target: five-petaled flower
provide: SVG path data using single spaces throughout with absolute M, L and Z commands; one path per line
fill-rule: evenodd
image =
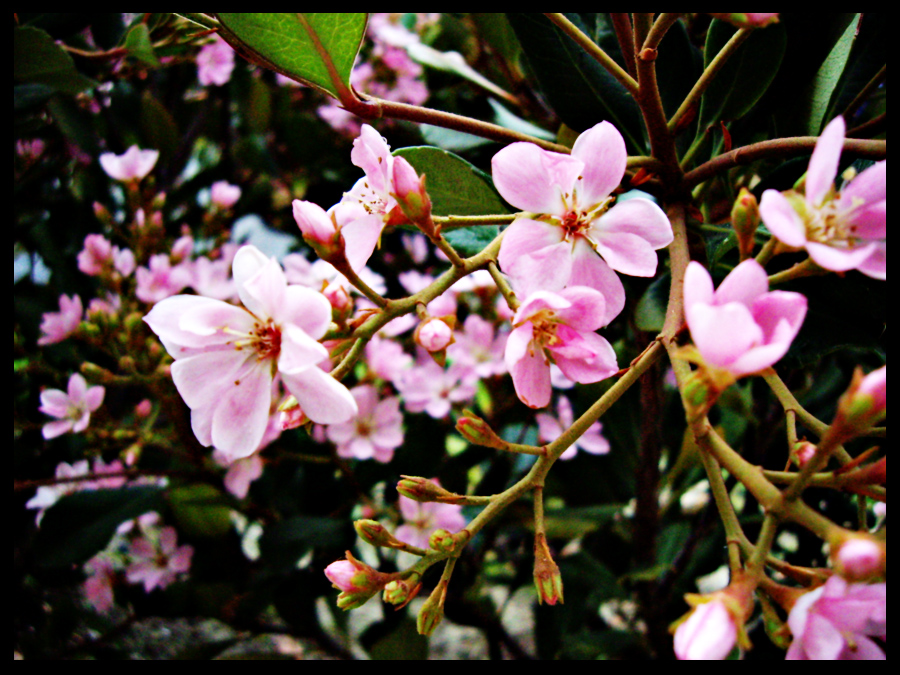
M 113 179 L 124 182 L 138 181 L 144 178 L 154 167 L 159 157 L 159 151 L 150 149 L 142 150 L 136 145 L 132 145 L 123 155 L 116 155 L 112 153 L 104 153 L 99 156 L 100 163 L 104 171 Z
M 625 303 L 624 287 L 613 270 L 629 275 L 648 277 L 655 275 L 657 264 L 656 251 L 673 241 L 672 228 L 664 212 L 649 199 L 632 198 L 614 205 L 613 193 L 625 174 L 627 154 L 623 138 L 611 123 L 602 122 L 579 135 L 569 156 L 547 151 L 531 143 L 515 142 L 496 154 L 492 161 L 493 180 L 498 191 L 512 205 L 531 213 L 517 219 L 505 232 L 498 258 L 501 267 L 526 294 L 536 290 L 558 291 L 567 286 L 587 286 L 602 292 L 606 300 L 606 324 L 619 314 Z
M 302 286 L 288 285 L 283 270 L 274 258 L 268 259 L 254 246 L 243 246 L 234 257 L 233 274 L 244 308 L 213 299 L 181 294 L 159 302 L 145 318 L 175 361 L 171 369 L 176 387 L 192 411 L 192 427 L 199 441 L 206 446 L 213 445 L 234 460 L 248 456 L 256 450 L 265 432 L 271 408 L 273 379 L 277 374 L 311 421 L 324 424 L 344 422 L 357 413 L 357 405 L 348 389 L 316 365 L 328 358 L 327 349 L 317 341 L 325 334 L 331 319 L 331 306 L 322 294 Z
M 878 162 L 861 173 L 844 186 L 840 192 L 835 192 L 833 184 L 837 171 L 845 133 L 845 123 L 842 117 L 837 117 L 828 124 L 817 142 L 810 161 L 805 181 L 805 196 L 793 191 L 783 193 L 770 189 L 763 193 L 759 208 L 763 221 L 776 238 L 789 247 L 806 249 L 811 259 L 822 268 L 839 272 L 855 269 L 875 279 L 886 279 L 886 160 Z
M 41 402 L 40 411 L 57 419 L 44 425 L 43 430 L 44 439 L 51 439 L 68 432 L 79 433 L 83 431 L 88 427 L 90 420 L 90 414 L 98 409 L 104 400 L 105 388 L 99 385 L 88 388 L 85 380 L 79 373 L 72 373 L 68 383 L 67 392 L 55 389 L 48 389 L 41 392 L 40 398 Z

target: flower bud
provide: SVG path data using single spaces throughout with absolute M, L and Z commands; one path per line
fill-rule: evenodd
M 303 238 L 316 252 L 324 260 L 329 261 L 336 257 L 344 257 L 344 247 L 343 240 L 336 225 L 328 214 L 319 206 L 310 201 L 293 200 L 293 215 L 301 231 Z
M 414 338 L 417 344 L 432 353 L 439 352 L 454 342 L 452 327 L 445 319 L 431 317 L 419 324 L 414 333 Z
M 449 553 L 454 551 L 462 544 L 469 539 L 469 533 L 465 529 L 458 533 L 454 534 L 445 529 L 438 529 L 432 533 L 429 539 L 429 547 L 438 552 Z
M 546 603 L 553 606 L 558 602 L 563 602 L 563 586 L 559 568 L 553 560 L 546 542 L 546 536 L 542 533 L 535 535 L 534 552 L 535 560 L 533 576 L 538 596 L 539 603 Z
M 210 200 L 213 205 L 224 210 L 230 209 L 239 199 L 241 195 L 241 188 L 226 181 L 222 180 L 212 184 L 210 194 Z
M 290 395 L 278 407 L 280 427 L 283 431 L 299 427 L 305 425 L 309 420 L 294 396 Z
M 851 385 L 838 402 L 838 413 L 834 422 L 833 427 L 839 424 L 846 429 L 848 439 L 859 434 L 884 419 L 886 412 L 886 365 L 864 376 L 858 367 L 854 373 Z
M 385 602 L 395 605 L 404 606 L 416 596 L 421 587 L 420 578 L 419 574 L 413 573 L 406 579 L 396 579 L 387 583 L 384 587 L 383 598 Z
M 879 542 L 875 538 L 861 534 L 856 534 L 845 538 L 841 544 L 832 547 L 832 563 L 836 571 L 847 580 L 851 582 L 863 581 L 884 574 L 886 567 L 886 552 L 883 542 Z
M 760 221 L 758 202 L 755 197 L 746 187 L 742 187 L 731 212 L 732 225 L 737 237 L 741 260 L 751 258 L 755 244 L 755 234 Z
M 425 176 L 419 177 L 413 167 L 402 157 L 395 157 L 393 161 L 393 176 L 392 185 L 394 190 L 392 194 L 397 201 L 404 215 L 424 233 L 431 238 L 437 237 L 437 233 L 431 217 L 432 213 L 432 204 L 425 188 Z
M 426 636 L 430 636 L 442 620 L 444 613 L 444 605 L 447 589 L 447 581 L 441 580 L 432 592 L 420 610 L 417 619 L 417 629 L 419 634 Z
M 463 409 L 463 416 L 457 421 L 456 426 L 457 431 L 467 440 L 471 443 L 482 446 L 500 450 L 506 449 L 507 445 L 491 428 L 486 421 L 476 415 L 468 409 Z
M 796 442 L 791 452 L 791 457 L 798 467 L 802 467 L 815 456 L 817 449 L 816 445 L 808 441 L 803 441 Z
M 361 539 L 374 546 L 379 547 L 388 547 L 392 548 L 404 545 L 398 540 L 382 525 L 376 521 L 369 519 L 361 519 L 354 522 L 354 528 Z
M 738 637 L 738 631 L 733 616 L 722 599 L 715 598 L 697 605 L 676 629 L 674 639 L 674 648 L 677 658 L 683 660 L 724 660 L 734 647 Z
M 346 560 L 337 561 L 329 565 L 325 570 L 325 575 L 332 583 L 334 587 L 342 591 L 337 600 L 338 607 L 345 610 L 357 608 L 374 596 L 383 585 L 387 576 L 356 559 L 348 551 Z
M 410 499 L 420 502 L 430 502 L 455 503 L 459 500 L 460 496 L 448 491 L 432 481 L 421 477 L 401 475 L 402 480 L 398 482 L 397 489 L 398 493 Z

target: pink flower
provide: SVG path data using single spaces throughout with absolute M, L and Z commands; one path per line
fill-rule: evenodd
M 549 443 L 554 441 L 573 424 L 574 418 L 572 406 L 567 397 L 561 395 L 557 402 L 557 418 L 544 413 L 538 413 L 535 418 L 538 424 L 539 436 L 542 443 Z M 602 426 L 600 422 L 596 422 L 568 448 L 563 453 L 558 459 L 567 460 L 575 456 L 579 447 L 590 454 L 602 455 L 609 453 L 610 447 L 609 443 L 601 434 Z
M 824 585 L 800 597 L 791 610 L 787 621 L 794 639 L 787 653 L 787 660 L 886 660 L 886 654 L 868 636 L 876 636 L 886 640 L 886 584 L 850 584 L 835 574 Z
M 191 283 L 192 277 L 189 264 L 181 264 L 172 267 L 168 254 L 158 254 L 150 257 L 148 268 L 139 267 L 136 272 L 137 287 L 135 294 L 142 301 L 149 304 L 156 303 L 181 291 Z
M 225 477 L 224 482 L 226 489 L 238 499 L 242 499 L 246 497 L 249 490 L 250 484 L 261 476 L 263 472 L 263 462 L 258 452 L 246 457 L 235 461 L 230 465 Z
M 431 535 L 436 529 L 444 529 L 454 534 L 465 528 L 467 522 L 462 513 L 461 505 L 445 504 L 434 502 L 418 502 L 401 495 L 399 499 L 399 508 L 406 523 L 397 528 L 395 535 L 400 540 L 417 547 L 425 549 L 429 548 L 428 542 Z M 439 484 L 438 479 L 432 479 L 433 483 Z
M 447 354 L 453 362 L 472 369 L 479 378 L 484 378 L 506 373 L 507 369 L 503 357 L 507 339 L 507 333 L 500 333 L 495 337 L 494 325 L 472 312 L 465 320 L 462 330 L 455 333 L 456 341 L 448 347 Z
M 129 249 L 121 249 L 113 246 L 104 236 L 97 234 L 92 234 L 85 237 L 84 247 L 77 257 L 79 270 L 90 276 L 97 276 L 110 273 L 113 268 L 125 277 L 129 276 L 134 270 L 136 264 L 133 252 Z
M 450 411 L 453 403 L 470 400 L 475 396 L 476 390 L 474 384 L 468 379 L 469 369 L 453 364 L 446 370 L 426 356 L 426 360 L 420 359 L 419 363 L 401 373 L 394 383 L 404 399 L 405 408 L 410 412 L 425 412 L 433 418 L 440 419 L 446 416 Z
M 148 537 L 138 537 L 131 542 L 130 553 L 132 560 L 125 573 L 130 583 L 142 583 L 147 594 L 155 588 L 165 588 L 176 580 L 177 576 L 189 570 L 194 549 L 189 545 L 177 546 L 177 533 L 173 527 L 164 527 L 159 531 L 158 543 L 154 544 Z
M 370 385 L 361 385 L 350 390 L 358 406 L 359 413 L 353 420 L 328 426 L 326 432 L 327 438 L 337 445 L 337 452 L 339 456 L 347 458 L 351 457 L 362 460 L 373 458 L 377 461 L 384 463 L 391 461 L 394 450 L 403 443 L 402 415 L 399 409 L 399 398 L 391 397 L 379 401 L 376 389 Z
M 855 269 L 875 279 L 886 279 L 886 160 L 876 163 L 847 183 L 839 192 L 835 192 L 833 183 L 836 175 L 845 133 L 845 123 L 842 117 L 836 117 L 825 129 L 817 142 L 808 167 L 804 197 L 793 191 L 783 193 L 769 189 L 763 193 L 759 208 L 762 219 L 774 236 L 787 246 L 806 249 L 811 259 L 822 268 L 839 272 Z
M 357 405 L 347 388 L 316 366 L 328 358 L 327 350 L 317 341 L 325 334 L 331 319 L 331 306 L 321 293 L 299 286 L 289 286 L 279 264 L 251 246 L 243 246 L 234 258 L 233 274 L 244 309 L 210 298 L 182 295 L 160 301 L 144 319 L 176 361 L 171 368 L 176 387 L 192 411 L 192 428 L 203 446 L 213 445 L 234 459 L 250 456 L 260 444 L 269 423 L 273 379 L 276 372 L 311 421 L 328 424 L 346 421 L 357 413 Z
M 402 372 L 413 365 L 413 357 L 403 351 L 402 346 L 392 340 L 375 335 L 366 346 L 366 362 L 371 372 L 382 379 L 393 382 L 399 378 Z
M 39 486 L 35 494 L 26 504 L 26 508 L 39 510 L 36 516 L 36 523 L 39 524 L 45 511 L 57 502 L 63 496 L 79 491 L 82 487 L 79 481 L 61 482 L 54 485 Z M 70 464 L 63 462 L 56 466 L 55 475 L 56 479 L 67 478 L 72 478 L 88 474 L 90 470 L 89 462 L 85 459 Z
M 787 351 L 798 332 L 805 316 L 807 307 L 806 297 L 798 293 L 783 291 L 768 292 L 768 279 L 763 267 L 752 258 L 739 264 L 723 281 L 715 292 L 710 275 L 699 262 L 691 262 L 686 270 L 684 286 L 684 301 L 686 318 L 694 343 L 707 365 L 728 371 L 738 377 L 758 372 L 778 361 Z
M 229 81 L 234 67 L 234 50 L 223 40 L 216 35 L 213 41 L 203 46 L 198 53 L 196 59 L 198 80 L 203 86 L 214 85 L 224 85 Z
M 732 616 L 721 600 L 712 600 L 698 605 L 686 620 L 677 627 L 674 638 L 674 648 L 677 658 L 683 660 L 724 660 L 734 647 L 737 639 L 737 629 Z
M 85 564 L 85 570 L 90 574 L 83 584 L 83 589 L 86 601 L 98 612 L 103 613 L 107 612 L 114 604 L 113 584 L 116 572 L 111 560 L 97 555 Z
M 591 288 L 576 285 L 556 293 L 545 291 L 534 292 L 522 303 L 513 319 L 514 330 L 510 333 L 506 346 L 505 359 L 518 396 L 525 404 L 533 408 L 542 408 L 550 402 L 551 393 L 550 362 L 551 358 L 567 377 L 581 383 L 596 382 L 611 376 L 618 370 L 615 353 L 607 340 L 593 332 L 605 323 L 607 312 L 603 294 Z
M 69 296 L 61 295 L 59 299 L 60 312 L 54 313 L 45 313 L 42 318 L 41 329 L 42 335 L 36 343 L 41 346 L 58 343 L 66 339 L 76 331 L 82 319 L 83 311 L 83 305 L 78 295 Z
M 353 271 L 359 272 L 365 265 L 377 245 L 383 226 L 381 215 L 370 213 L 366 208 L 354 202 L 342 202 L 334 206 L 327 212 L 317 205 L 309 201 L 293 200 L 293 214 L 304 238 L 323 260 L 329 260 L 342 252 Z
M 242 192 L 239 186 L 231 184 L 223 180 L 212 183 L 210 195 L 210 200 L 212 204 L 222 209 L 230 209 L 239 200 Z
M 68 393 L 54 389 L 43 390 L 40 396 L 41 402 L 40 411 L 58 419 L 43 426 L 43 435 L 45 439 L 51 439 L 68 432 L 79 433 L 83 431 L 88 427 L 90 420 L 90 414 L 98 409 L 102 403 L 105 393 L 105 388 L 100 385 L 88 388 L 85 380 L 79 373 L 73 373 L 70 377 L 68 384 Z
M 377 215 L 382 221 L 382 225 L 403 223 L 407 221 L 394 195 L 397 191 L 394 185 L 394 166 L 395 160 L 385 139 L 371 125 L 363 124 L 358 137 L 354 140 L 351 155 L 351 162 L 365 172 L 365 176 L 357 181 L 350 191 L 344 194 L 342 202 L 362 205 L 367 213 Z
M 668 245 L 673 239 L 671 225 L 662 210 L 650 200 L 637 198 L 629 199 L 613 206 L 615 198 L 610 195 L 624 177 L 627 155 L 623 136 L 608 122 L 602 122 L 578 136 L 570 155 L 548 152 L 531 143 L 513 143 L 496 154 L 492 161 L 493 180 L 498 191 L 513 206 L 538 215 L 533 218 L 520 217 L 505 231 L 498 259 L 502 269 L 524 288 L 525 295 L 535 290 L 557 291 L 568 285 L 588 286 L 602 292 L 606 300 L 607 316 L 604 323 L 608 323 L 624 308 L 624 289 L 614 270 L 628 275 L 650 277 L 656 273 L 657 257 L 655 251 Z
M 116 155 L 112 153 L 104 153 L 100 155 L 99 160 L 104 171 L 112 178 L 123 182 L 138 181 L 144 178 L 153 168 L 158 160 L 159 154 L 158 150 L 142 150 L 136 145 L 132 145 L 123 155 Z

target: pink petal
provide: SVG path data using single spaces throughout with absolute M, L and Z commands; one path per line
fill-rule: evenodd
M 700 304 L 709 305 L 713 304 L 715 295 L 712 278 L 709 273 L 701 263 L 695 261 L 691 261 L 686 270 L 684 280 L 684 306 L 688 308 L 696 304 Z
M 547 223 L 524 218 L 520 218 L 515 221 L 504 231 L 498 258 L 501 269 L 507 271 L 520 257 L 534 253 L 544 248 L 558 244 L 563 241 L 563 232 L 560 227 Z
M 323 345 L 314 340 L 303 331 L 292 325 L 286 325 L 282 331 L 281 340 L 281 350 L 278 360 L 278 370 L 283 373 L 291 373 L 314 367 L 328 357 L 328 353 Z
M 613 270 L 632 276 L 650 277 L 655 275 L 657 264 L 657 255 L 648 242 L 638 235 L 623 233 L 609 234 L 605 233 L 595 241 L 597 251 Z
M 310 337 L 315 340 L 320 339 L 325 333 L 331 321 L 332 315 L 331 305 L 323 294 L 312 289 L 301 286 L 293 285 L 286 288 L 284 295 L 284 305 L 276 309 L 276 313 L 273 317 L 277 323 L 299 327 Z
M 525 322 L 538 312 L 545 310 L 552 310 L 557 311 L 571 307 L 571 302 L 557 293 L 546 291 L 536 291 L 527 297 L 522 303 L 516 313 L 512 322 L 515 325 Z
M 831 188 L 836 176 L 845 134 L 845 123 L 843 117 L 838 116 L 828 124 L 817 141 L 810 161 L 805 183 L 806 199 L 809 204 L 818 206 Z
M 522 210 L 542 214 L 564 215 L 566 207 L 562 197 L 566 194 L 571 195 L 576 180 L 585 166 L 583 162 L 571 156 L 548 152 L 531 143 L 518 142 L 501 149 L 492 159 L 492 176 L 496 188 L 506 201 Z
M 855 208 L 844 218 L 844 224 L 849 226 L 851 236 L 864 239 L 886 239 L 886 199 Z
M 48 440 L 55 438 L 72 430 L 73 426 L 73 421 L 66 419 L 64 420 L 58 420 L 49 422 L 44 425 L 42 429 L 42 434 L 45 439 Z
M 282 378 L 287 390 L 296 397 L 301 408 L 312 421 L 321 424 L 333 424 L 347 421 L 359 413 L 356 401 L 345 386 L 317 367 L 312 367 L 297 373 L 282 372 Z
M 622 180 L 626 168 L 627 152 L 623 137 L 611 123 L 604 121 L 585 131 L 577 139 L 571 151 L 572 156 L 582 161 L 584 165 L 578 185 L 578 200 L 580 204 L 597 204 L 609 196 Z
M 175 361 L 170 368 L 174 384 L 187 405 L 192 409 L 216 405 L 223 393 L 233 387 L 239 373 L 248 361 L 256 362 L 255 353 L 233 349 L 227 349 L 203 353 Z
M 619 202 L 592 224 L 589 233 L 590 238 L 597 241 L 612 233 L 627 233 L 637 235 L 646 241 L 655 250 L 668 246 L 674 237 L 671 225 L 664 211 L 656 204 L 648 199 L 632 198 Z
M 76 403 L 80 403 L 84 400 L 87 389 L 87 385 L 83 376 L 78 373 L 72 373 L 68 382 L 68 397 L 71 402 Z
M 70 403 L 70 398 L 65 392 L 55 389 L 48 389 L 41 392 L 40 397 L 41 405 L 39 410 L 44 413 L 58 418 L 62 418 L 66 416 L 68 412 Z
M 863 171 L 845 186 L 841 191 L 840 203 L 842 207 L 846 202 L 847 205 L 859 202 L 866 204 L 874 203 L 886 200 L 886 160 L 875 163 Z
M 531 351 L 527 351 L 523 357 L 512 364 L 507 358 L 507 364 L 513 380 L 515 390 L 519 399 L 531 408 L 543 408 L 549 404 L 551 397 L 551 388 L 549 364 L 545 360 L 543 350 L 536 346 Z
M 855 269 L 872 255 L 877 248 L 874 243 L 850 249 L 842 249 L 811 241 L 805 245 L 811 259 L 821 267 L 832 271 L 841 272 Z
M 369 187 L 380 193 L 388 193 L 390 187 L 392 159 L 390 147 L 382 136 L 370 125 L 364 124 L 361 129 L 359 137 L 354 140 L 351 152 L 351 162 L 365 172 Z
M 807 298 L 800 293 L 784 291 L 772 291 L 761 296 L 752 303 L 751 310 L 755 322 L 759 325 L 763 332 L 765 342 L 772 342 L 778 339 L 785 340 L 789 343 L 793 341 L 801 326 L 807 310 Z M 786 334 L 782 322 L 788 326 L 790 332 Z
M 268 260 L 257 272 L 238 287 L 238 292 L 242 302 L 248 310 L 261 319 L 277 318 L 285 303 L 285 293 L 287 286 L 287 280 L 279 263 L 273 258 Z M 239 250 L 238 255 L 242 254 Z
M 582 338 L 590 349 L 592 357 L 575 359 L 562 356 L 556 350 L 551 348 L 556 363 L 566 377 L 580 383 L 591 383 L 600 381 L 614 375 L 618 370 L 615 352 L 612 347 L 606 339 L 594 333 L 583 333 Z
M 763 267 L 754 259 L 748 259 L 739 264 L 728 274 L 714 294 L 716 305 L 723 305 L 730 302 L 738 302 L 748 307 L 752 306 L 753 302 L 768 291 L 768 277 Z
M 533 336 L 533 327 L 531 323 L 525 323 L 512 331 L 508 338 L 504 357 L 508 368 L 513 364 L 524 358 L 532 342 Z
M 88 410 L 92 412 L 98 409 L 102 404 L 105 394 L 105 387 L 97 385 L 89 388 L 86 393 L 84 400 Z
M 216 405 L 212 421 L 212 444 L 233 460 L 249 456 L 258 448 L 267 426 L 272 397 L 272 376 L 270 367 L 267 362 L 258 363 L 252 358 L 245 366 L 230 385 L 219 391 L 220 399 Z
M 364 267 L 374 251 L 381 235 L 383 224 L 383 219 L 377 215 L 371 214 L 349 222 L 341 227 L 341 233 L 343 237 L 345 246 L 345 255 L 350 266 L 354 271 L 358 272 Z
M 786 245 L 799 248 L 804 246 L 806 242 L 806 227 L 788 200 L 778 191 L 770 189 L 764 191 L 760 203 L 759 208 L 761 219 L 769 230 L 775 237 Z
M 704 359 L 711 365 L 728 369 L 731 363 L 746 352 L 752 347 L 761 343 L 763 337 L 761 328 L 755 323 L 748 307 L 737 303 L 731 303 L 724 306 L 712 306 L 700 304 L 686 307 L 686 316 L 693 340 Z
M 568 307 L 558 310 L 557 314 L 562 322 L 579 331 L 593 331 L 602 326 L 606 317 L 606 302 L 603 294 L 592 288 L 584 286 L 572 286 L 561 291 L 559 295 L 572 304 Z
M 886 242 L 876 242 L 874 251 L 869 257 L 857 266 L 858 270 L 869 277 L 881 280 L 886 280 Z
M 572 262 L 572 270 L 569 286 L 588 286 L 602 293 L 606 301 L 606 315 L 604 325 L 609 323 L 623 310 L 625 303 L 625 291 L 621 281 L 618 276 L 605 261 L 583 240 L 579 240 L 576 244 Z
M 540 290 L 556 292 L 562 290 L 570 280 L 572 265 L 571 245 L 567 242 L 561 242 L 552 246 L 545 247 L 530 254 L 521 256 L 504 269 L 510 278 L 513 288 L 518 295 L 526 297 Z

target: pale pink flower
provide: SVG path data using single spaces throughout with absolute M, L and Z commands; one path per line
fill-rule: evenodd
M 158 160 L 159 154 L 158 150 L 142 150 L 136 145 L 132 145 L 123 155 L 116 155 L 112 153 L 104 153 L 100 155 L 99 160 L 104 171 L 113 179 L 124 182 L 138 181 L 144 178 L 153 168 Z
M 229 467 L 224 480 L 224 483 L 227 490 L 238 499 L 242 499 L 246 497 L 249 490 L 250 484 L 261 476 L 263 472 L 263 463 L 259 453 L 257 452 L 248 457 L 239 459 L 233 462 Z
M 531 143 L 515 142 L 496 154 L 492 161 L 493 180 L 498 191 L 512 205 L 537 216 L 519 218 L 505 231 L 498 259 L 501 267 L 527 295 L 536 290 L 558 291 L 567 286 L 587 286 L 602 292 L 606 300 L 606 324 L 619 314 L 625 303 L 624 287 L 613 270 L 629 275 L 649 277 L 655 275 L 657 264 L 656 250 L 666 246 L 674 239 L 671 226 L 664 212 L 650 200 L 635 197 L 614 205 L 615 198 L 611 195 L 624 177 L 627 155 L 623 137 L 610 122 L 602 122 L 578 136 L 569 156 L 547 151 Z
M 724 660 L 734 647 L 737 639 L 737 629 L 732 616 L 721 600 L 712 600 L 698 605 L 686 620 L 677 627 L 674 637 L 674 648 L 677 658 L 683 660 Z
M 83 431 L 88 427 L 90 420 L 90 414 L 98 409 L 102 403 L 105 393 L 105 388 L 99 385 L 88 388 L 85 379 L 78 373 L 73 373 L 68 380 L 68 393 L 55 389 L 48 389 L 43 391 L 40 396 L 41 402 L 40 411 L 58 419 L 43 426 L 43 435 L 45 439 L 51 439 L 68 432 L 79 433 Z
M 99 613 L 105 613 L 114 605 L 113 583 L 115 579 L 116 572 L 112 562 L 108 558 L 97 555 L 85 564 L 85 570 L 89 576 L 84 582 L 83 589 L 86 601 Z
M 114 246 L 104 237 L 98 234 L 92 234 L 85 237 L 84 247 L 77 257 L 79 270 L 90 276 L 97 276 L 108 274 L 114 269 L 124 277 L 129 276 L 134 271 L 136 264 L 133 252 L 129 249 L 120 249 Z
M 405 352 L 400 344 L 392 340 L 375 335 L 366 346 L 366 363 L 371 372 L 384 380 L 393 382 L 407 369 L 413 365 L 413 358 Z
M 561 395 L 557 402 L 557 418 L 542 412 L 536 415 L 540 441 L 544 443 L 551 443 L 561 436 L 564 431 L 571 427 L 574 421 L 574 416 L 571 404 L 567 397 Z M 591 454 L 601 455 L 606 454 L 610 451 L 609 442 L 601 435 L 602 427 L 601 422 L 596 422 L 568 448 L 562 454 L 558 459 L 565 460 L 573 458 L 579 448 Z
M 210 200 L 212 204 L 222 209 L 230 209 L 240 198 L 242 191 L 239 186 L 231 184 L 223 180 L 212 183 L 210 194 Z
M 39 486 L 35 494 L 26 504 L 26 508 L 39 510 L 36 516 L 36 523 L 39 525 L 45 511 L 52 506 L 63 496 L 79 491 L 81 487 L 79 480 L 70 482 L 63 482 L 52 485 Z M 89 462 L 85 459 L 74 462 L 70 465 L 64 462 L 57 465 L 55 472 L 55 479 L 72 478 L 88 474 L 90 470 Z
M 237 298 L 237 289 L 231 276 L 231 261 L 223 258 L 212 260 L 206 257 L 199 257 L 190 264 L 191 281 L 188 285 L 196 290 L 199 295 L 220 300 L 230 300 Z
M 326 212 L 318 205 L 307 201 L 293 200 L 293 214 L 304 238 L 323 259 L 328 259 L 342 251 L 351 268 L 358 273 L 363 268 L 377 245 L 383 225 L 380 215 L 369 213 L 362 205 L 352 202 L 342 202 L 334 206 Z
M 390 461 L 396 448 L 402 445 L 404 437 L 402 424 L 403 418 L 399 408 L 399 399 L 394 396 L 379 400 L 377 391 L 372 385 L 361 385 L 350 390 L 357 404 L 359 412 L 355 418 L 347 422 L 329 425 L 326 429 L 326 434 L 329 440 L 336 444 L 338 456 L 363 460 L 374 458 L 377 461 L 385 463 Z
M 425 412 L 434 419 L 444 418 L 450 411 L 453 403 L 471 400 L 476 394 L 475 385 L 467 377 L 469 369 L 454 364 L 445 370 L 427 356 L 414 366 L 402 372 L 394 383 L 404 399 L 404 406 L 410 412 Z
M 425 349 L 430 352 L 438 352 L 444 349 L 450 344 L 453 339 L 453 331 L 448 324 L 438 318 L 430 318 L 418 326 L 415 336 L 415 342 Z
M 321 293 L 299 286 L 289 286 L 280 265 L 250 245 L 240 248 L 233 262 L 233 274 L 244 308 L 212 299 L 183 295 L 160 301 L 144 319 L 176 361 L 171 368 L 176 387 L 192 411 L 192 428 L 203 446 L 213 445 L 234 459 L 250 456 L 260 444 L 269 423 L 273 379 L 276 373 L 310 419 L 318 423 L 331 424 L 346 421 L 358 412 L 356 403 L 348 389 L 316 365 L 328 359 L 328 351 L 317 341 L 325 334 L 331 319 L 331 306 Z
M 462 513 L 462 506 L 432 502 L 418 502 L 401 495 L 399 499 L 399 507 L 405 523 L 395 530 L 395 537 L 406 543 L 425 549 L 429 548 L 428 542 L 431 535 L 436 529 L 444 529 L 454 534 L 465 528 L 467 522 Z M 438 479 L 431 479 L 433 483 L 440 485 Z
M 513 319 L 513 329 L 507 340 L 505 359 L 518 396 L 525 404 L 533 408 L 542 408 L 550 402 L 551 393 L 550 362 L 551 358 L 566 376 L 579 383 L 593 383 L 609 377 L 617 372 L 616 355 L 608 341 L 592 331 L 604 325 L 607 314 L 603 295 L 599 291 L 583 286 L 574 286 L 556 293 L 538 290 L 525 299 Z
M 477 377 L 484 378 L 503 374 L 507 372 L 504 355 L 508 334 L 504 332 L 495 335 L 494 325 L 476 314 L 472 313 L 466 319 L 461 330 L 455 333 L 455 342 L 447 348 L 447 355 L 453 362 L 472 369 Z
M 229 81 L 234 67 L 234 50 L 223 40 L 216 35 L 213 41 L 203 46 L 198 53 L 196 59 L 198 80 L 203 86 L 214 85 L 224 85 Z
M 791 610 L 787 621 L 793 635 L 793 641 L 787 653 L 787 660 L 886 660 L 885 652 L 868 636 L 876 636 L 886 641 L 886 584 L 850 584 L 835 574 L 822 586 L 800 597 Z
M 382 221 L 383 225 L 406 222 L 406 218 L 403 214 L 395 197 L 393 166 L 395 159 L 385 139 L 371 125 L 363 124 L 358 137 L 354 140 L 351 155 L 351 162 L 365 172 L 365 176 L 359 179 L 350 190 L 344 194 L 342 201 L 361 205 L 367 213 L 377 215 Z
M 61 295 L 59 299 L 60 312 L 43 314 L 41 326 L 42 335 L 36 343 L 41 346 L 53 344 L 63 341 L 75 332 L 80 324 L 84 312 L 82 302 L 78 295 L 69 296 Z
M 149 537 L 140 536 L 132 540 L 129 552 L 132 560 L 127 569 L 126 576 L 129 582 L 134 584 L 142 583 L 147 594 L 155 588 L 164 589 L 177 579 L 178 575 L 185 573 L 189 570 L 194 549 L 189 545 L 177 546 L 177 534 L 174 528 L 167 526 L 159 531 L 158 542 L 154 543 Z
M 706 269 L 698 262 L 692 261 L 686 270 L 684 286 L 684 302 L 686 319 L 695 345 L 706 363 L 711 366 L 728 371 L 737 377 L 759 372 L 777 362 L 787 351 L 798 332 L 805 316 L 807 307 L 806 297 L 798 293 L 785 291 L 768 291 L 768 280 L 765 270 L 753 258 L 738 264 L 714 292 L 712 279 Z
M 136 274 L 137 287 L 135 293 L 141 301 L 150 304 L 156 303 L 180 292 L 192 282 L 192 276 L 189 264 L 182 263 L 173 267 L 167 254 L 158 254 L 151 257 L 148 263 L 149 267 L 138 267 Z
M 773 235 L 787 246 L 806 249 L 811 259 L 822 268 L 839 272 L 855 269 L 875 279 L 886 279 L 886 160 L 874 164 L 835 192 L 833 183 L 836 176 L 845 133 L 845 123 L 842 117 L 837 117 L 825 128 L 817 142 L 807 170 L 804 197 L 794 192 L 783 193 L 770 189 L 763 193 L 759 208 L 762 219 Z

